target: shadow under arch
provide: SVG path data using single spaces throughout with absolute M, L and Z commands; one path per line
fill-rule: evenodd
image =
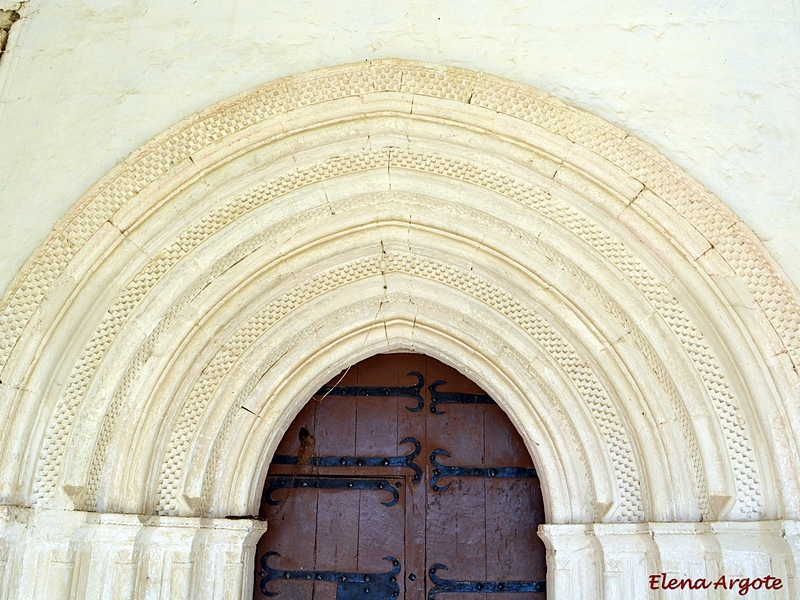
M 379 353 L 410 352 L 424 354 L 451 366 L 477 384 L 496 400 L 520 434 L 539 472 L 548 522 L 571 522 L 594 518 L 592 508 L 607 502 L 608 498 L 598 497 L 588 470 L 588 461 L 575 453 L 564 455 L 567 447 L 575 448 L 583 443 L 571 435 L 571 429 L 566 423 L 555 423 L 551 414 L 549 424 L 536 413 L 536 403 L 531 401 L 531 396 L 540 396 L 546 404 L 550 393 L 525 367 L 519 356 L 508 355 L 501 366 L 493 356 L 450 336 L 453 332 L 439 331 L 426 324 L 424 318 L 410 319 L 401 314 L 393 314 L 378 327 L 365 323 L 336 340 L 331 340 L 322 351 L 286 357 L 262 383 L 251 392 L 251 397 L 258 397 L 271 383 L 272 378 L 281 380 L 281 386 L 266 394 L 274 419 L 254 419 L 228 435 L 243 440 L 240 453 L 229 455 L 230 465 L 220 464 L 215 472 L 225 476 L 214 482 L 210 505 L 241 507 L 242 514 L 257 514 L 266 475 L 273 454 L 289 425 L 319 387 L 347 367 Z M 601 462 L 595 465 L 594 479 L 601 481 L 600 489 L 610 495 L 613 486 Z M 400 313 L 396 305 L 391 311 Z

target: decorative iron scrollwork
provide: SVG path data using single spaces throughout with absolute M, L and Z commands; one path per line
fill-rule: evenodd
M 417 377 L 418 383 L 412 386 L 322 386 L 315 395 L 333 396 L 354 397 L 366 396 L 367 397 L 407 397 L 415 399 L 418 405 L 411 407 L 405 407 L 412 412 L 419 412 L 424 406 L 424 401 L 420 393 L 421 390 L 424 385 L 424 378 L 422 374 L 413 370 L 406 375 Z
M 395 505 L 399 499 L 399 493 L 397 489 L 401 484 L 397 481 L 394 485 L 386 478 L 365 477 L 354 478 L 315 476 L 290 476 L 274 477 L 268 480 L 269 485 L 263 494 L 267 503 L 274 506 L 279 505 L 283 501 L 272 499 L 272 492 L 281 489 L 331 489 L 354 490 L 375 490 L 386 491 L 392 493 L 392 500 L 381 503 L 387 507 Z
M 437 409 L 437 405 L 446 403 L 465 404 L 483 404 L 494 405 L 496 404 L 490 396 L 485 394 L 477 394 L 450 392 L 443 392 L 437 391 L 437 387 L 447 383 L 446 381 L 438 380 L 428 386 L 431 396 L 430 411 L 434 414 L 445 414 Z
M 421 451 L 421 444 L 415 437 L 409 437 L 402 440 L 400 444 L 414 444 L 414 450 L 407 455 L 391 457 L 363 457 L 341 456 L 312 456 L 307 459 L 305 465 L 317 467 L 391 467 L 408 468 L 414 470 L 413 483 L 418 483 L 422 476 L 422 469 L 414 461 Z M 274 455 L 272 465 L 297 465 L 299 458 L 293 455 Z
M 371 573 L 328 571 L 296 570 L 283 570 L 271 568 L 268 564 L 269 556 L 280 556 L 278 552 L 270 551 L 262 555 L 260 576 L 262 577 L 260 587 L 263 594 L 271 597 L 279 594 L 268 590 L 267 583 L 277 579 L 292 580 L 323 581 L 337 583 L 336 600 L 395 600 L 399 595 L 399 587 L 397 581 L 397 576 L 400 571 L 400 563 L 395 557 L 389 556 L 383 558 L 388 561 L 394 566 L 390 571 L 383 573 Z
M 448 452 L 440 448 L 436 448 L 430 455 L 430 461 L 434 468 L 433 475 L 430 480 L 430 484 L 433 490 L 439 492 L 444 492 L 450 487 L 450 483 L 442 487 L 437 485 L 439 478 L 452 477 L 473 477 L 496 478 L 538 478 L 535 468 L 507 467 L 480 467 L 458 466 L 449 466 L 442 464 L 437 461 L 437 456 L 442 455 L 448 457 L 452 456 Z
M 430 567 L 428 572 L 431 580 L 435 585 L 428 591 L 428 600 L 433 600 L 437 594 L 444 593 L 503 593 L 526 592 L 546 592 L 546 584 L 545 580 L 527 581 L 460 581 L 443 579 L 436 574 L 436 570 L 447 570 L 446 566 L 440 563 L 436 563 Z

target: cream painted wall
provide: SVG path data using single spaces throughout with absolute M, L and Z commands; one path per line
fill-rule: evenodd
M 533 85 L 611 121 L 654 146 L 717 194 L 757 233 L 796 284 L 800 286 L 800 10 L 799 0 L 615 2 L 609 0 L 419 1 L 361 1 L 175 0 L 81 1 L 30 0 L 20 7 L 24 18 L 14 26 L 0 66 L 0 284 L 3 289 L 56 222 L 89 187 L 128 154 L 183 117 L 244 89 L 282 76 L 331 65 L 382 57 L 410 58 L 481 70 Z M 0 0 L 0 9 L 19 4 Z

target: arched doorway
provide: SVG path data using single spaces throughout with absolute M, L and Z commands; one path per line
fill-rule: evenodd
M 1 548 L 4 590 L 37 589 L 44 566 L 52 572 L 51 589 L 107 598 L 106 581 L 124 581 L 137 595 L 163 599 L 237 597 L 253 589 L 253 555 L 264 524 L 255 518 L 271 459 L 288 427 L 314 392 L 339 369 L 380 352 L 412 351 L 439 357 L 493 393 L 524 438 L 541 476 L 548 523 L 539 529 L 548 551 L 548 595 L 569 598 L 640 598 L 654 574 L 715 578 L 732 573 L 794 577 L 800 560 L 800 411 L 800 303 L 760 243 L 719 200 L 647 145 L 610 124 L 523 85 L 450 67 L 390 60 L 330 68 L 266 84 L 192 116 L 148 143 L 87 192 L 32 258 L 0 303 L 0 394 L 5 408 L 0 452 Z
M 333 378 L 299 413 L 275 452 L 264 490 L 260 514 L 270 522 L 256 553 L 254 598 L 259 600 L 275 594 L 288 598 L 392 600 L 396 598 L 433 598 L 441 593 L 514 593 L 514 599 L 545 597 L 545 547 L 535 533 L 545 517 L 538 477 L 521 438 L 505 414 L 482 389 L 454 369 L 422 354 L 383 354 L 366 359 Z

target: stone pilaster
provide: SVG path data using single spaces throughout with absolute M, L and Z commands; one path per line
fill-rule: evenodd
M 596 538 L 593 533 L 591 524 L 562 524 L 558 525 L 546 524 L 539 527 L 539 535 L 543 539 L 547 552 L 547 577 L 548 597 L 556 597 L 572 598 L 576 600 L 592 600 L 596 598 L 602 579 L 602 569 L 598 561 L 601 552 Z M 559 595 L 554 596 L 553 591 Z

